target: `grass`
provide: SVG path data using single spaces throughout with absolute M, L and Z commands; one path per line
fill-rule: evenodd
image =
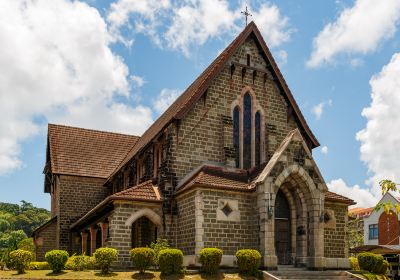
M 50 270 L 27 270 L 25 274 L 18 275 L 16 271 L 0 271 L 0 279 L 59 279 L 67 280 L 78 279 L 101 279 L 105 280 L 112 279 L 124 279 L 147 280 L 218 280 L 254 280 L 257 278 L 251 277 L 243 277 L 234 273 L 219 273 L 212 276 L 200 275 L 202 274 L 184 275 L 162 276 L 161 277 L 160 272 L 147 272 L 143 274 L 136 272 L 114 272 L 105 275 L 100 273 L 99 271 L 72 271 L 66 270 L 54 275 Z
M 354 272 L 354 274 L 355 274 L 362 277 L 367 280 L 386 280 L 390 279 L 383 275 L 380 275 L 368 272 L 363 272 L 359 271 L 361 272 Z

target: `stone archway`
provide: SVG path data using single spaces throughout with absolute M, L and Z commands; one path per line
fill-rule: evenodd
M 145 217 L 146 217 L 156 225 L 159 226 L 162 224 L 162 219 L 157 213 L 152 210 L 148 208 L 144 208 L 135 212 L 125 221 L 125 225 L 129 226 L 133 223 L 138 219 L 144 216 Z
M 309 175 L 299 164 L 293 164 L 282 171 L 276 178 L 272 177 L 268 177 L 264 180 L 263 187 L 258 190 L 259 194 L 260 223 L 261 227 L 260 236 L 260 242 L 261 250 L 264 256 L 264 266 L 274 268 L 279 264 L 275 244 L 275 204 L 278 191 L 282 191 L 288 201 L 290 212 L 291 239 L 291 245 L 292 263 L 299 266 L 303 265 L 312 268 L 324 268 L 324 249 L 323 238 L 324 232 L 323 225 L 320 221 L 320 216 L 323 210 L 323 205 L 324 195 L 323 190 L 318 189 Z M 265 206 L 273 209 L 267 213 Z

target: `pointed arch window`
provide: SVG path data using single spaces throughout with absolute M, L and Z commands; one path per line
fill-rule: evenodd
M 255 162 L 256 166 L 259 166 L 261 162 L 261 115 L 259 111 L 257 111 L 255 115 Z
M 262 153 L 262 114 L 256 102 L 250 92 L 246 92 L 240 100 L 239 98 L 239 104 L 235 101 L 237 105 L 233 108 L 232 114 L 233 124 L 233 146 L 236 152 L 235 160 L 237 168 L 241 168 L 248 169 L 254 166 L 259 166 L 263 160 Z
M 235 150 L 235 159 L 236 167 L 239 168 L 240 166 L 240 152 L 239 154 L 240 146 L 240 110 L 238 106 L 235 106 L 233 113 L 233 146 Z

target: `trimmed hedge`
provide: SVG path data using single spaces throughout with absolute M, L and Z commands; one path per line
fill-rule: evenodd
M 147 269 L 154 264 L 155 258 L 155 252 L 153 249 L 144 247 L 138 247 L 140 248 L 135 248 L 130 251 L 130 254 L 131 258 L 134 268 L 138 269 L 140 273 L 144 273 L 146 269 Z
M 241 249 L 243 250 L 238 250 L 236 253 L 237 264 L 239 268 L 240 273 L 247 275 L 255 275 L 257 274 L 261 259 L 261 255 L 257 250 L 249 249 Z
M 46 262 L 31 262 L 29 265 L 29 270 L 49 270 L 50 268 L 49 264 Z
M 205 273 L 210 274 L 214 274 L 218 272 L 218 269 L 222 259 L 223 252 L 221 249 L 215 248 L 205 248 L 200 251 L 199 256 L 199 261 L 202 265 L 202 269 Z
M 94 257 L 92 257 L 84 255 L 72 255 L 68 260 L 65 265 L 65 269 L 69 270 L 80 271 L 86 270 L 89 269 L 94 269 L 95 267 L 95 263 L 96 261 Z
M 96 265 L 100 268 L 102 273 L 105 274 L 109 273 L 110 269 L 112 263 L 116 261 L 118 257 L 118 252 L 116 249 L 112 248 L 107 248 L 103 247 L 105 248 L 98 248 L 93 255 L 95 259 L 96 263 Z
M 383 261 L 380 265 L 380 267 L 376 267 L 374 271 L 375 271 L 376 274 L 385 275 L 386 275 L 387 271 L 389 267 L 389 262 L 387 260 L 383 260 Z
M 17 250 L 12 251 L 9 253 L 10 263 L 12 268 L 17 270 L 18 274 L 20 274 L 24 273 L 26 268 L 28 268 L 29 264 L 33 259 L 33 254 L 30 252 L 25 250 L 19 249 Z
M 349 259 L 350 265 L 352 270 L 360 270 L 360 265 L 359 267 L 358 259 L 355 257 L 349 257 Z
M 357 257 L 360 269 L 369 271 L 370 272 L 377 274 L 386 274 L 389 264 L 386 260 L 384 260 L 383 256 L 377 254 L 369 253 L 360 253 Z
M 69 256 L 68 252 L 64 250 L 53 250 L 51 251 L 50 251 L 45 254 L 45 258 L 50 267 L 53 272 L 53 273 L 57 273 L 61 272 L 64 268 Z
M 159 266 L 162 274 L 164 275 L 168 275 L 181 273 L 182 269 L 183 261 L 183 253 L 181 250 L 177 249 L 164 249 L 159 252 L 158 259 Z

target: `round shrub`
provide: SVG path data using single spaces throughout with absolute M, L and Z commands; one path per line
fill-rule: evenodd
M 74 255 L 70 257 L 69 256 L 68 260 L 65 265 L 65 269 L 77 271 L 82 271 L 86 269 L 87 269 L 88 265 L 87 264 L 89 256 L 81 255 Z
M 30 252 L 25 250 L 19 249 L 17 250 L 11 251 L 9 255 L 10 259 L 10 263 L 12 267 L 13 268 L 17 270 L 18 274 L 20 274 L 24 273 L 26 268 L 28 268 L 29 264 L 33 259 L 33 254 Z
M 102 273 L 105 274 L 109 273 L 111 264 L 117 260 L 118 256 L 118 252 L 116 249 L 112 248 L 98 248 L 93 255 L 95 259 L 96 263 L 96 265 L 100 268 Z
M 381 264 L 380 263 L 379 267 L 375 267 L 374 272 L 374 273 L 382 275 L 386 275 L 387 271 L 389 267 L 389 262 L 387 260 L 383 260 Z
M 49 264 L 46 262 L 31 262 L 29 265 L 29 269 L 32 270 L 49 270 L 50 268 Z
M 236 255 L 237 263 L 240 273 L 248 275 L 255 275 L 258 271 L 258 267 L 259 269 L 261 259 L 261 255 L 257 250 L 249 249 L 248 249 L 237 250 Z
M 183 253 L 181 250 L 177 249 L 164 249 L 159 252 L 158 259 L 159 266 L 162 274 L 165 275 L 177 274 L 181 272 L 183 263 Z
M 63 250 L 53 250 L 51 251 L 50 251 L 45 254 L 45 258 L 49 265 L 53 273 L 58 273 L 62 270 L 63 270 L 68 259 L 69 255 L 67 251 Z
M 138 247 L 131 250 L 130 253 L 131 258 L 134 268 L 138 269 L 140 273 L 144 273 L 146 269 L 153 265 L 155 260 L 155 252 L 153 249 L 149 248 L 142 247 Z
M 357 257 L 360 269 L 362 270 L 366 270 L 370 272 L 372 272 L 377 264 L 381 259 L 383 262 L 383 257 L 372 253 L 360 253 Z
M 221 249 L 215 248 L 205 248 L 200 251 L 199 256 L 199 261 L 202 265 L 202 269 L 205 273 L 209 274 L 213 274 L 217 273 L 220 264 L 222 259 L 223 252 Z
M 358 259 L 355 257 L 349 257 L 349 261 L 350 263 L 351 269 L 356 271 L 360 270 L 359 264 L 358 263 Z

